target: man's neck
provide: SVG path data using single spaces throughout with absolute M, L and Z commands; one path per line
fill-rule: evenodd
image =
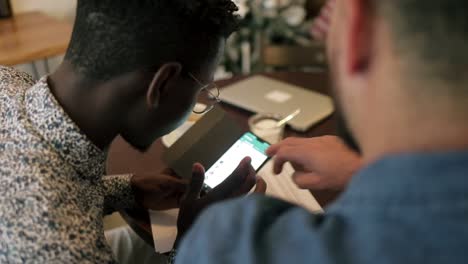
M 461 119 L 447 115 L 444 119 L 444 113 L 435 113 L 433 109 L 425 114 L 418 117 L 408 114 L 401 120 L 392 122 L 388 122 L 386 126 L 380 123 L 380 129 L 372 130 L 373 134 L 368 134 L 369 139 L 364 151 L 364 160 L 369 163 L 391 154 L 431 152 L 444 152 L 468 150 L 468 124 Z
M 98 147 L 103 150 L 107 150 L 112 141 L 119 134 L 120 116 L 124 113 L 122 103 L 117 100 L 116 91 L 119 87 L 113 82 L 96 83 L 88 81 L 75 71 L 71 64 L 64 62 L 57 71 L 50 75 L 48 79 L 49 87 L 59 103 L 70 117 L 87 137 Z

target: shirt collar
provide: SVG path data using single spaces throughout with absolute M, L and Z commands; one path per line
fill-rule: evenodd
M 106 153 L 93 144 L 87 137 L 65 112 L 51 92 L 47 82 L 47 77 L 43 77 L 36 84 L 26 91 L 25 98 L 26 113 L 31 124 L 38 133 L 61 157 L 64 161 L 70 165 L 81 175 L 87 178 L 91 177 L 94 178 L 101 177 L 105 171 L 105 167 Z
M 468 150 L 466 151 L 460 151 L 433 153 L 418 153 L 389 156 L 374 163 L 364 169 L 354 176 L 346 191 L 339 200 L 343 202 L 348 201 L 364 200 L 377 202 L 378 200 L 385 201 L 403 201 L 406 203 L 413 201 L 427 200 L 431 198 L 435 198 L 459 196 L 468 197 Z

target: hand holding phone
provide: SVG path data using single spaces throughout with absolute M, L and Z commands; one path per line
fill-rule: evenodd
M 269 156 L 265 152 L 271 145 L 251 133 L 246 133 L 240 138 L 208 169 L 205 175 L 204 187 L 208 191 L 216 187 L 233 173 L 238 165 L 245 157 L 250 157 L 252 168 L 256 171 L 260 170 L 263 165 L 269 160 Z
M 193 175 L 188 189 L 181 202 L 180 210 L 177 223 L 178 227 L 178 233 L 176 241 L 176 245 L 195 221 L 196 219 L 204 209 L 213 204 L 224 200 L 241 196 L 248 193 L 256 184 L 255 193 L 265 193 L 267 187 L 264 180 L 256 177 L 256 172 L 251 163 L 251 158 L 247 157 L 242 160 L 239 165 L 230 176 L 229 176 L 220 184 L 216 186 L 213 190 L 201 198 L 200 195 L 202 189 L 205 181 L 205 170 L 201 164 L 195 164 L 193 167 Z

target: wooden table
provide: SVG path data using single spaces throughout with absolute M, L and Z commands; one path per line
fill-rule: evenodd
M 11 18 L 0 20 L 0 65 L 5 65 L 9 66 L 27 63 L 31 63 L 35 72 L 36 78 L 39 77 L 36 66 L 34 62 L 38 60 L 43 60 L 46 67 L 47 72 L 49 72 L 49 67 L 47 62 L 47 58 L 65 53 L 71 37 L 72 29 L 72 25 L 66 22 L 60 21 L 38 12 L 30 12 L 15 15 Z
M 129 173 L 147 173 L 151 172 L 158 173 L 168 166 L 162 161 L 162 155 L 165 149 L 160 140 L 154 143 L 147 153 L 140 153 L 132 148 L 119 137 L 112 145 L 109 153 L 107 170 L 108 174 Z M 272 74 L 265 74 L 266 76 L 297 85 L 326 94 L 330 94 L 330 87 L 327 74 L 299 73 L 274 73 Z M 121 213 L 123 217 L 136 233 L 144 239 L 148 244 L 153 245 L 153 241 L 148 213 L 145 211 L 128 211 Z M 311 137 L 336 134 L 335 119 L 335 115 L 325 120 L 305 133 L 298 133 L 291 130 L 286 130 L 286 136 Z M 230 106 L 223 104 L 223 108 L 246 130 L 248 126 L 247 121 L 252 114 L 246 111 Z M 313 193 L 320 204 L 324 206 L 330 203 L 339 193 L 331 191 L 321 191 Z M 222 87 L 233 83 L 247 77 L 237 77 L 224 81 L 217 82 L 222 89 Z

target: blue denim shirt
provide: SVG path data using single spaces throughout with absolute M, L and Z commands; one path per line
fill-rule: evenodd
M 214 206 L 202 215 L 184 240 L 180 248 L 176 263 L 201 263 L 205 264 L 236 263 L 248 264 L 253 263 L 389 263 L 468 263 L 468 152 L 400 155 L 386 158 L 375 163 L 355 175 L 346 192 L 321 215 L 314 215 L 302 209 L 286 203 L 269 198 L 259 196 L 243 198 Z

